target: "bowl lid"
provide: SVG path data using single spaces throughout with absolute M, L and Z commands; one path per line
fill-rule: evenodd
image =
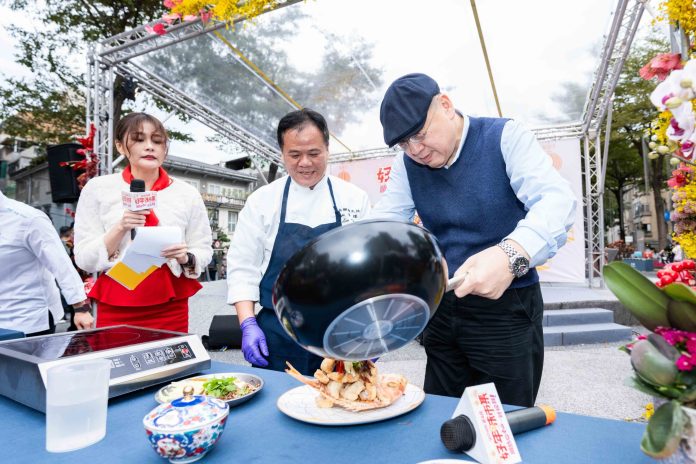
M 226 416 L 229 412 L 229 407 L 224 401 L 208 396 L 188 394 L 169 403 L 162 404 L 154 409 L 144 417 L 143 422 L 144 426 L 150 429 L 154 429 L 170 431 L 177 431 L 195 429 L 216 421 Z

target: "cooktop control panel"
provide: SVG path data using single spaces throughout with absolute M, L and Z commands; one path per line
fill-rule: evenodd
M 105 357 L 112 362 L 111 378 L 115 378 L 152 369 L 185 361 L 196 358 L 195 354 L 188 342 L 180 342 L 175 344 L 160 346 L 153 348 L 129 352 L 117 356 Z

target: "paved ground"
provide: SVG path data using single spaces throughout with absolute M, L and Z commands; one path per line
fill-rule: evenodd
M 548 347 L 545 351 L 545 367 L 537 403 L 549 404 L 559 411 L 624 420 L 640 419 L 646 404 L 650 401 L 649 397 L 624 385 L 624 380 L 632 374 L 628 355 L 618 350 L 620 344 L 598 344 L 566 347 Z M 218 314 L 233 314 L 232 308 L 225 303 L 226 286 L 223 280 L 204 284 L 203 290 L 190 300 L 190 331 L 202 335 L 207 334 L 213 315 Z M 413 384 L 423 386 L 426 357 L 423 349 L 418 343 L 414 342 L 402 349 L 381 358 L 378 364 L 383 371 L 403 373 Z M 616 300 L 607 289 L 593 289 L 577 286 L 543 285 L 542 290 L 546 302 L 608 300 Z M 240 350 L 210 352 L 213 359 L 231 363 L 247 365 Z

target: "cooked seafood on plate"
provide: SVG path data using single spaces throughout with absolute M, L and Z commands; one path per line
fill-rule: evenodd
M 239 373 L 225 373 L 223 374 L 212 374 L 194 377 L 180 381 L 175 381 L 159 390 L 155 396 L 156 400 L 161 403 L 166 403 L 183 396 L 183 390 L 190 385 L 194 391 L 194 395 L 201 395 L 212 396 L 216 398 L 224 400 L 230 404 L 242 402 L 252 396 L 263 387 L 263 380 L 255 375 Z
M 315 371 L 313 379 L 305 377 L 289 363 L 286 372 L 301 382 L 313 388 L 320 394 L 316 400 L 317 407 L 328 408 L 337 405 L 347 410 L 357 412 L 387 407 L 392 404 L 404 394 L 408 381 L 404 376 L 397 374 L 378 374 L 376 365 L 371 361 L 350 362 L 324 358 L 319 369 Z

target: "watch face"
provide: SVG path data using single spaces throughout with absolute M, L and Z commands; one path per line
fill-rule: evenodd
M 525 257 L 519 256 L 512 262 L 513 273 L 516 277 L 520 277 L 526 274 L 529 270 L 529 261 Z

